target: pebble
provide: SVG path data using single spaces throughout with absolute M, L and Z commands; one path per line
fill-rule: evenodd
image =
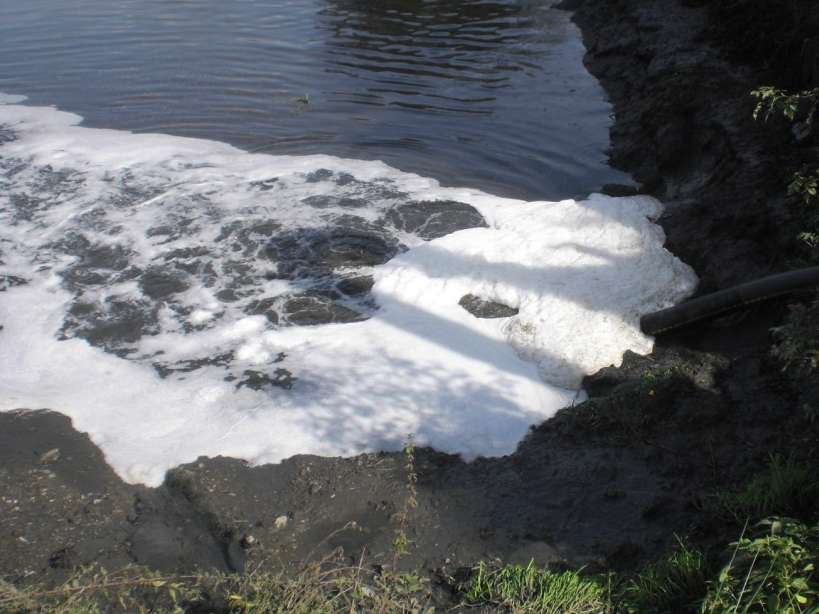
M 44 453 L 40 458 L 40 464 L 49 464 L 58 461 L 60 457 L 60 452 L 59 448 L 54 448 Z
M 275 529 L 281 529 L 286 527 L 289 521 L 288 515 L 281 515 L 276 518 L 274 522 Z

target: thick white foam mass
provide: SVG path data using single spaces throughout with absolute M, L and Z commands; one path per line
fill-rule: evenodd
M 653 341 L 639 332 L 640 315 L 672 304 L 694 291 L 694 272 L 663 248 L 664 234 L 653 222 L 662 207 L 649 197 L 615 198 L 594 195 L 586 201 L 526 202 L 498 198 L 475 190 L 442 188 L 433 180 L 399 172 L 381 163 L 316 156 L 291 157 L 250 154 L 216 142 L 80 127 L 80 117 L 52 109 L 19 105 L 20 98 L 0 95 L 0 290 L 0 409 L 48 408 L 65 413 L 99 445 L 116 471 L 128 481 L 159 485 L 167 469 L 203 455 L 240 457 L 253 463 L 276 462 L 295 454 L 345 455 L 398 447 L 410 432 L 420 444 L 467 456 L 510 454 L 530 427 L 575 400 L 582 376 L 620 361 L 624 350 L 649 353 Z M 405 223 L 409 211 L 443 201 L 454 203 L 472 216 L 467 228 L 432 238 L 425 231 L 449 214 L 435 210 L 421 226 Z M 518 309 L 517 316 L 479 319 L 458 304 L 468 294 Z M 299 300 L 313 301 L 352 322 L 296 326 Z M 332 290 L 368 275 L 376 280 L 370 294 Z M 474 209 L 486 223 L 475 223 Z

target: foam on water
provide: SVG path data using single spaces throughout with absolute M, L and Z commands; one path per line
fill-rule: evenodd
M 651 221 L 661 213 L 660 203 L 648 197 L 614 198 L 594 195 L 586 201 L 526 202 L 499 198 L 473 190 L 442 188 L 433 180 L 400 172 L 379 162 L 251 154 L 217 142 L 81 127 L 81 117 L 52 109 L 22 106 L 20 98 L 0 94 L 0 373 L 0 410 L 45 407 L 65 413 L 100 446 L 113 467 L 128 481 L 159 485 L 167 469 L 203 455 L 240 457 L 254 463 L 275 462 L 296 454 L 345 455 L 398 447 L 410 432 L 419 443 L 470 457 L 511 453 L 530 427 L 576 399 L 582 376 L 620 361 L 625 349 L 646 354 L 653 345 L 637 326 L 640 315 L 672 304 L 694 291 L 695 274 L 663 248 L 663 231 Z M 480 319 L 458 304 L 466 294 L 517 309 L 517 316 Z

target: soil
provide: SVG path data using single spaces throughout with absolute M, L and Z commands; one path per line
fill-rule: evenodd
M 484 559 L 628 570 L 665 550 L 678 533 L 706 545 L 724 539 L 725 525 L 708 507 L 712 496 L 740 483 L 762 465 L 770 453 L 817 437 L 798 415 L 805 386 L 784 374 L 770 353 L 770 329 L 783 321 L 791 297 L 661 336 L 651 356 L 626 355 L 623 367 L 605 369 L 585 381 L 591 399 L 533 428 L 513 455 L 469 462 L 428 449 L 415 450 L 418 507 L 410 511 L 406 530 L 413 545 L 399 564 L 445 575 Z M 169 472 L 163 486 L 153 489 L 125 484 L 109 468 L 99 450 L 62 415 L 47 411 L 0 413 L 0 576 L 14 581 L 59 580 L 77 565 L 99 562 L 111 570 L 133 562 L 168 571 L 237 570 L 262 562 L 293 568 L 339 547 L 356 560 L 364 549 L 371 564 L 392 564 L 395 533 L 408 494 L 404 455 L 374 453 L 351 458 L 294 457 L 279 464 L 254 467 L 232 458 L 204 458 Z M 685 5 L 679 0 L 583 0 L 567 3 L 585 36 L 588 69 L 602 81 L 615 108 L 610 160 L 668 205 L 662 222 L 670 249 L 699 272 L 702 293 L 785 269 L 791 252 L 790 215 L 782 187 L 790 143 L 772 127 L 753 123 L 750 90 L 763 83 L 767 75 L 723 52 L 706 8 Z

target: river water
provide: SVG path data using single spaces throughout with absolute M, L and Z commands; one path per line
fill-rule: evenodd
M 84 116 L 87 125 L 204 138 L 226 142 L 248 150 L 280 154 L 323 154 L 382 161 L 398 168 L 440 180 L 445 185 L 474 187 L 501 195 L 533 200 L 583 196 L 607 183 L 629 181 L 605 165 L 610 110 L 600 86 L 582 66 L 583 46 L 568 14 L 541 0 L 405 0 L 388 2 L 360 0 L 76 0 L 0 1 L 0 91 L 27 95 L 32 103 L 52 105 Z
M 582 376 L 620 361 L 624 350 L 647 353 L 653 342 L 639 331 L 640 315 L 673 304 L 694 290 L 694 273 L 662 247 L 661 204 L 648 197 L 612 198 L 589 194 L 608 182 L 629 182 L 604 164 L 610 110 L 600 87 L 582 67 L 583 46 L 567 15 L 544 2 L 490 0 L 371 2 L 356 0 L 103 0 L 0 2 L 0 410 L 47 407 L 65 413 L 101 447 L 111 465 L 127 480 L 158 485 L 167 469 L 203 455 L 227 455 L 255 462 L 275 462 L 296 454 L 346 455 L 400 447 L 406 438 L 469 458 L 510 453 L 532 425 L 582 397 Z

